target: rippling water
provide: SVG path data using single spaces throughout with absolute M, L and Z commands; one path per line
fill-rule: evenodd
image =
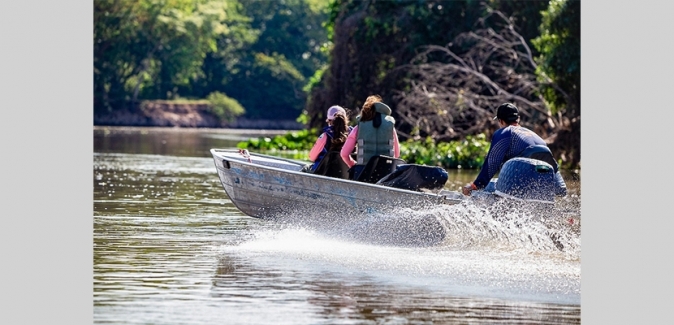
M 506 222 L 494 222 L 495 211 L 469 204 L 455 206 L 451 209 L 422 211 L 438 216 L 452 232 L 446 241 L 434 247 L 396 247 L 347 240 L 318 229 L 269 222 L 248 217 L 238 211 L 224 193 L 208 151 L 210 147 L 232 147 L 243 135 L 193 131 L 129 129 L 97 129 L 94 133 L 95 140 L 93 180 L 94 196 L 94 320 L 97 324 L 413 324 L 440 323 L 477 324 L 580 324 L 580 200 L 576 182 L 568 181 L 572 194 L 554 209 L 555 218 L 545 218 L 514 209 L 504 216 Z M 551 228 L 565 248 L 560 252 L 549 239 Z M 468 173 L 463 178 L 470 179 L 475 175 Z M 461 185 L 465 179 L 453 181 Z

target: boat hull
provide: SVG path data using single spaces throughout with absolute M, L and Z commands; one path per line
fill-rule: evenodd
M 363 214 L 386 213 L 403 209 L 415 209 L 441 204 L 456 204 L 462 200 L 433 193 L 420 192 L 312 174 L 299 171 L 305 165 L 301 162 L 252 153 L 249 160 L 234 149 L 212 149 L 211 151 L 221 184 L 234 205 L 246 215 L 259 218 L 272 218 L 302 216 L 307 214 L 324 216 L 337 215 L 341 218 L 356 217 Z
M 553 206 L 550 202 L 538 200 L 511 200 L 487 191 L 475 191 L 470 197 L 454 191 L 441 190 L 437 193 L 417 191 L 302 172 L 303 162 L 258 154 L 250 154 L 234 149 L 212 149 L 211 151 L 220 181 L 229 198 L 240 211 L 248 216 L 276 221 L 289 226 L 314 229 L 335 237 L 385 245 L 422 246 L 434 246 L 444 241 L 450 231 L 445 222 L 433 212 L 438 207 L 456 205 L 468 199 L 480 206 L 484 204 L 486 208 L 495 206 L 494 217 L 498 220 L 509 217 L 508 211 L 525 208 L 540 212 L 540 215 L 548 215 Z

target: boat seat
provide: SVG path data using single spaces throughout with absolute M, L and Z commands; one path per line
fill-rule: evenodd
M 363 165 L 355 165 L 349 170 L 350 178 L 358 181 L 370 183 L 376 183 L 385 176 L 395 171 L 398 165 L 407 164 L 403 159 L 382 155 L 378 155 L 370 158 L 367 164 L 363 167 Z
M 340 155 L 340 151 L 329 151 L 323 158 L 313 173 L 315 174 L 338 178 L 347 179 L 349 178 L 349 169 L 348 165 L 344 162 Z

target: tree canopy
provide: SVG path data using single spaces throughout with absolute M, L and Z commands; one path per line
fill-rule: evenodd
M 327 62 L 327 53 L 322 49 L 327 43 L 327 33 L 321 24 L 327 17 L 326 6 L 319 0 L 253 1 L 220 0 L 102 0 L 94 2 L 94 111 L 101 112 L 125 109 L 145 99 L 205 98 L 216 91 L 241 102 L 250 118 L 269 117 L 295 119 L 302 112 L 307 94 L 302 91 L 307 79 Z
M 187 99 L 212 99 L 220 103 L 218 107 L 229 120 L 239 113 L 250 119 L 302 119 L 309 128 L 320 128 L 324 122 L 326 108 L 336 104 L 348 108 L 351 116 L 356 116 L 362 103 L 370 95 L 379 93 L 392 108 L 402 139 L 429 137 L 435 141 L 457 140 L 495 130 L 492 111 L 501 101 L 515 102 L 523 111 L 522 124 L 542 134 L 557 156 L 570 166 L 580 162 L 580 0 L 330 0 L 96 0 L 94 4 L 94 109 L 97 113 L 134 108 L 142 100 Z
M 501 0 L 481 1 L 366 1 L 344 0 L 331 5 L 331 22 L 334 46 L 330 56 L 330 65 L 313 87 L 307 105 L 310 126 L 319 126 L 324 118 L 324 108 L 337 103 L 350 109 L 353 117 L 369 94 L 380 94 L 392 108 L 402 139 L 430 137 L 438 141 L 460 140 L 469 135 L 493 132 L 497 126 L 492 120 L 495 107 L 506 101 L 515 102 L 523 111 L 522 124 L 542 134 L 548 142 L 556 144 L 555 155 L 561 156 L 564 164 L 573 166 L 580 162 L 579 149 L 580 111 L 572 89 L 579 89 L 579 46 L 580 0 L 529 1 Z

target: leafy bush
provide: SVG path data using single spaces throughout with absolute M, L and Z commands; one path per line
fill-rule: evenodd
M 423 141 L 409 140 L 401 144 L 401 158 L 410 163 L 434 166 L 440 166 L 446 169 L 473 169 L 480 168 L 488 151 L 490 143 L 484 134 L 469 136 L 461 141 L 435 143 L 430 137 Z M 290 155 L 296 159 L 308 159 L 308 153 L 318 137 L 316 130 L 302 130 L 287 133 L 283 135 L 278 135 L 272 138 L 262 137 L 238 143 L 237 148 L 247 149 L 274 154 Z
M 249 149 L 272 154 L 281 154 L 286 153 L 289 151 L 297 151 L 300 153 L 293 153 L 292 158 L 308 160 L 308 153 L 318 137 L 316 130 L 301 130 L 299 131 L 293 131 L 282 135 L 278 135 L 272 138 L 266 137 L 260 137 L 256 139 L 252 139 L 238 143 L 237 147 L 241 149 Z
M 206 97 L 210 105 L 211 111 L 213 113 L 222 121 L 233 121 L 236 117 L 241 115 L 245 113 L 245 109 L 240 105 L 238 101 L 222 93 L 216 91 L 211 93 Z
M 480 134 L 475 136 L 468 136 L 462 141 L 445 142 L 435 143 L 430 137 L 423 141 L 409 140 L 401 144 L 401 158 L 410 163 L 436 166 L 440 166 L 446 169 L 473 169 L 480 168 L 489 149 L 490 143 L 484 134 Z

